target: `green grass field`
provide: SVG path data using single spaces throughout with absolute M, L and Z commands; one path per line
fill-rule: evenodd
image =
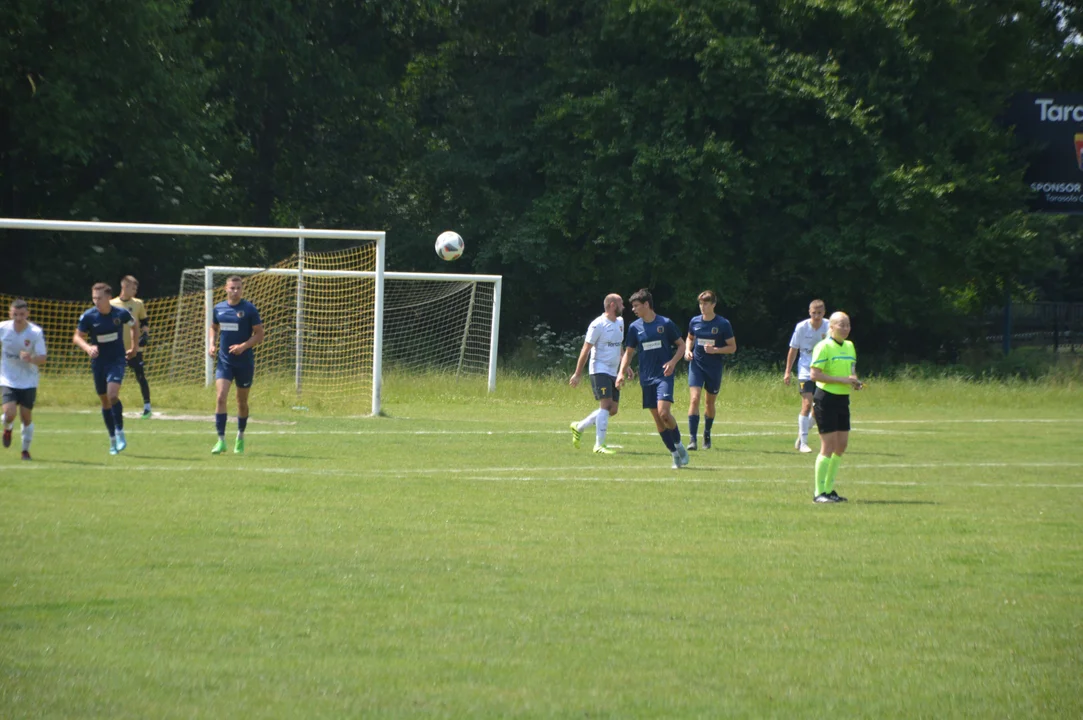
M 478 382 L 396 377 L 385 390 L 386 418 L 322 417 L 289 411 L 285 394 L 255 388 L 246 456 L 213 456 L 212 392 L 161 389 L 153 421 L 127 420 L 129 449 L 113 459 L 88 381 L 43 383 L 31 463 L 20 463 L 17 446 L 0 452 L 0 717 L 272 717 L 1083 717 L 1083 389 L 1071 383 L 872 382 L 853 402 L 855 426 L 837 485 L 849 504 L 812 504 L 812 457 L 793 452 L 797 394 L 770 376 L 730 377 L 723 388 L 712 450 L 693 453 L 691 467 L 675 472 L 634 387 L 611 423 L 610 442 L 623 447 L 611 458 L 572 449 L 567 424 L 595 407 L 587 389 L 571 390 L 562 381 L 503 376 L 493 397 Z M 136 411 L 137 387 L 128 382 L 123 398 Z M 675 409 L 685 434 L 683 394 Z

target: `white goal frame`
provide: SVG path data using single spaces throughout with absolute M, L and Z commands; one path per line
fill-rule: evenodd
M 384 231 L 254 227 L 77 221 L 12 218 L 0 218 L 0 229 L 71 232 L 268 238 L 293 238 L 299 241 L 299 269 L 283 271 L 300 273 L 299 302 L 305 273 L 313 276 L 330 275 L 345 271 L 303 271 L 304 238 L 335 240 L 366 240 L 376 242 L 376 270 L 358 274 L 374 279 L 372 398 L 372 415 L 379 415 L 381 408 L 383 325 L 384 317 L 384 290 L 386 247 L 386 235 Z M 443 280 L 463 282 L 490 281 L 495 282 L 489 367 L 489 392 L 495 390 L 495 374 L 502 276 L 446 275 L 435 273 L 394 273 L 393 277 L 401 279 Z M 213 302 L 209 301 L 208 312 L 213 312 Z
M 295 386 L 300 393 L 302 381 L 301 371 L 303 347 L 303 324 L 304 277 L 376 278 L 377 271 L 317 270 L 304 269 L 303 243 L 299 250 L 299 268 L 273 268 L 226 266 L 206 266 L 202 268 L 186 269 L 184 274 L 203 272 L 204 309 L 205 321 L 204 337 L 213 322 L 215 275 L 233 274 L 242 275 L 261 274 L 295 276 L 298 280 L 295 308 L 297 323 L 295 338 Z M 384 271 L 384 280 L 414 280 L 436 282 L 463 282 L 468 283 L 489 282 L 493 284 L 493 304 L 490 328 L 489 357 L 487 371 L 488 392 L 495 392 L 502 286 L 502 275 L 429 273 Z M 383 298 L 380 292 L 379 319 L 374 329 L 373 358 L 373 415 L 379 413 L 379 390 L 382 374 L 383 322 Z M 205 383 L 210 386 L 214 381 L 215 367 L 214 359 L 207 355 L 205 362 Z

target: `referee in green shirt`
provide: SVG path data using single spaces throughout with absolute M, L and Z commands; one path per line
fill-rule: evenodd
M 852 342 L 847 339 L 851 329 L 849 316 L 842 312 L 834 312 L 829 319 L 829 336 L 814 347 L 811 364 L 811 377 L 817 388 L 814 394 L 813 411 L 821 443 L 821 449 L 815 463 L 815 486 L 814 503 L 846 502 L 846 498 L 835 493 L 834 486 L 842 456 L 847 448 L 850 423 L 849 396 L 852 390 L 859 390 L 864 386 L 856 375 L 856 351 Z

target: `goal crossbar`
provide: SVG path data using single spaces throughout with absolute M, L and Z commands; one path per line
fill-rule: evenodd
M 386 235 L 383 231 L 345 230 L 227 226 L 183 225 L 140 223 L 126 223 L 87 221 L 68 221 L 4 218 L 0 218 L 0 228 L 42 231 L 46 230 L 70 232 L 101 232 L 162 235 L 216 236 L 295 239 L 301 237 L 316 239 L 383 241 Z

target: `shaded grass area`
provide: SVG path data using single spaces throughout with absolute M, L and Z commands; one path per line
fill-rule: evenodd
M 21 464 L 11 449 L 0 453 L 0 714 L 13 717 L 386 716 L 1070 717 L 1083 714 L 1083 565 L 1080 392 L 1076 387 L 1033 383 L 874 382 L 854 400 L 855 428 L 838 484 L 851 503 L 824 507 L 811 504 L 811 458 L 792 452 L 796 393 L 771 376 L 731 377 L 723 387 L 713 450 L 693 454 L 691 467 L 675 473 L 633 387 L 611 425 L 611 440 L 622 452 L 609 458 L 571 449 L 566 424 L 593 407 L 587 391 L 567 388 L 561 379 L 503 377 L 495 396 L 475 383 L 427 377 L 388 379 L 387 418 L 314 417 L 254 393 L 247 455 L 211 457 L 213 397 L 202 391 L 162 389 L 157 420 L 129 420 L 129 451 L 110 459 L 91 387 L 43 386 L 32 464 Z

